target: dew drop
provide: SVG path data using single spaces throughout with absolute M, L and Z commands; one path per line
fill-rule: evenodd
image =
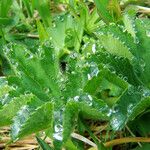
M 96 51 L 96 44 L 93 44 L 92 47 L 92 51 L 95 55 Z
M 92 78 L 90 74 L 87 74 L 88 78 L 88 80 L 91 80 Z
M 108 111 L 107 115 L 109 117 L 112 115 L 113 111 L 112 109 L 109 109 L 109 113 Z
M 131 114 L 134 106 L 133 104 L 129 104 L 128 108 L 127 109 L 128 114 Z
M 59 133 L 54 133 L 53 136 L 53 138 L 59 141 L 62 141 L 63 139 L 63 137 L 62 132 L 57 132 Z
M 77 73 L 74 71 L 72 71 L 71 74 L 75 75 Z
M 146 33 L 147 37 L 150 37 L 150 30 L 147 30 Z
M 32 93 L 29 91 L 25 91 L 24 94 L 27 95 Z
M 89 98 L 86 99 L 86 103 L 90 106 L 92 106 L 93 102 L 92 104 L 93 100 L 93 99 L 91 95 L 86 96 Z
M 78 55 L 77 53 L 71 53 L 70 56 L 70 58 L 75 59 L 79 56 Z
M 2 105 L 4 105 L 9 102 L 10 98 L 9 100 L 9 94 L 4 94 L 6 95 L 2 96 L 1 101 Z
M 49 88 L 45 88 L 44 90 L 47 95 L 50 91 L 50 89 Z
M 14 84 L 12 86 L 13 90 L 17 90 L 18 86 Z
M 93 77 L 98 75 L 99 71 L 99 69 L 96 63 L 92 62 L 90 64 L 90 76 Z
M 119 122 L 117 118 L 113 118 L 111 124 L 112 122 L 113 127 L 117 130 L 119 129 Z
M 128 81 L 128 78 L 127 77 L 123 77 L 124 82 L 125 81 Z
M 78 102 L 80 97 L 78 96 L 76 96 L 72 99 L 74 99 L 74 101 Z
M 62 132 L 63 130 L 63 128 L 61 124 L 56 124 L 54 128 L 55 130 L 55 132 L 59 133 L 57 132 Z
M 54 21 L 52 24 L 53 29 L 54 28 L 56 28 L 56 23 Z
M 134 38 L 134 43 L 139 44 L 139 42 L 140 42 L 138 38 L 136 38 L 138 37 Z
M 139 63 L 141 67 L 142 71 L 144 71 L 145 65 L 146 65 L 144 60 L 142 58 L 141 60 L 140 58 Z
M 150 95 L 150 90 L 146 89 L 144 90 L 143 91 L 143 97 L 149 97 Z

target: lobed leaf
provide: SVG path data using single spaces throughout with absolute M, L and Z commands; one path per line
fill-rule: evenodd
M 150 107 L 150 101 L 149 97 L 142 97 L 140 89 L 138 89 L 134 87 L 130 86 L 132 87 L 127 88 L 129 89 L 125 91 L 118 101 L 116 107 L 115 105 L 115 110 L 113 114 L 112 113 L 111 124 L 114 130 L 119 130 L 123 128 L 127 123 L 127 122 L 132 120 L 144 111 L 145 109 Z
M 26 105 L 23 107 L 21 109 L 18 113 L 16 117 L 14 119 L 13 126 L 12 124 L 11 131 L 12 139 L 15 140 L 31 134 L 34 133 L 38 132 L 42 130 L 44 130 L 48 128 L 52 127 L 53 119 L 53 104 L 51 102 L 47 102 L 33 110 L 31 109 L 33 108 L 29 106 L 31 105 Z
M 31 92 L 36 95 L 41 99 L 45 101 L 52 99 L 51 98 L 51 93 L 55 95 L 57 97 L 59 97 L 60 93 L 59 80 L 58 80 L 60 72 L 59 71 L 59 66 L 58 57 L 55 53 L 54 49 L 51 45 L 51 43 L 48 43 L 42 46 L 36 54 L 34 54 L 28 50 L 23 46 L 19 45 L 12 45 L 12 47 L 6 50 L 5 49 L 5 54 L 15 72 L 16 77 L 12 78 L 10 78 L 10 84 L 15 84 L 21 88 L 22 86 L 24 90 L 21 91 L 24 91 Z
M 0 126 L 4 126 L 9 125 L 12 123 L 12 119 L 17 113 L 23 105 L 25 105 L 29 102 L 30 102 L 33 97 L 33 95 L 21 95 L 20 97 L 12 98 L 11 101 L 6 104 L 1 108 L 3 109 L 0 109 Z

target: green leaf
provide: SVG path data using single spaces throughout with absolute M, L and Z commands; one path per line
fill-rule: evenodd
M 44 130 L 48 128 L 51 128 L 53 123 L 53 104 L 50 102 L 46 102 L 48 103 L 44 103 L 44 104 L 37 107 L 33 110 L 33 108 L 29 106 L 31 105 L 26 105 L 23 107 L 21 109 L 18 113 L 16 117 L 14 119 L 13 126 L 12 124 L 11 131 L 12 139 L 15 140 L 18 138 L 21 138 L 25 136 L 29 135 L 33 133 L 40 132 L 38 131 Z
M 133 120 L 140 114 L 150 106 L 150 98 L 148 97 L 142 97 L 141 89 L 137 89 L 137 88 L 131 86 L 131 87 L 127 88 L 129 89 L 125 91 L 118 101 L 117 104 L 114 109 L 115 109 L 114 113 L 112 114 L 111 123 L 112 126 L 114 130 L 119 130 L 123 128 L 127 123 L 128 121 Z
M 109 70 L 117 75 L 127 82 L 136 86 L 140 85 L 140 82 L 134 70 L 134 68 L 131 64 L 129 60 L 127 58 L 119 57 L 116 56 L 110 53 L 104 51 L 104 52 L 98 48 L 96 46 L 96 52 L 95 54 L 91 54 L 89 58 L 88 57 L 87 61 L 90 65 L 93 61 L 94 62 L 97 64 L 104 64 L 104 66 L 109 68 Z
M 101 32 L 101 29 L 100 32 L 96 33 L 96 34 L 99 39 L 99 41 L 105 49 L 107 51 L 115 55 L 127 58 L 131 61 L 132 60 L 134 56 L 133 54 L 135 54 L 137 50 L 136 45 L 134 43 L 133 39 L 129 34 L 125 33 L 122 32 L 120 28 L 114 25 L 115 26 L 111 25 L 113 26 L 106 26 L 106 28 L 103 28 Z
M 12 123 L 12 118 L 15 116 L 22 106 L 27 104 L 27 102 L 31 101 L 31 100 L 33 97 L 33 95 L 21 95 L 20 97 L 12 98 L 10 102 L 4 105 L 0 111 L 0 126 L 4 126 L 9 125 Z
M 0 16 L 3 17 L 7 17 L 9 11 L 13 1 L 11 0 L 1 0 L 0 3 Z
M 71 102 L 67 103 L 67 104 L 65 108 L 64 115 L 63 130 L 63 141 L 66 142 L 67 142 L 68 139 L 73 131 L 73 130 L 75 127 L 76 122 L 78 118 L 79 111 L 78 104 L 74 102 Z
M 125 10 L 123 17 L 123 21 L 126 29 L 128 33 L 130 33 L 134 39 L 135 41 L 136 39 L 136 35 L 135 22 L 136 12 L 135 8 L 132 8 L 132 6 L 128 6 L 130 7 L 126 9 Z
M 100 16 L 106 23 L 113 22 L 113 19 L 110 13 L 109 12 L 108 8 L 109 2 L 109 0 L 94 0 L 96 6 L 98 10 L 98 12 Z
M 30 1 L 27 0 L 23 0 L 23 2 L 27 10 L 29 16 L 32 17 L 33 17 L 32 7 L 31 6 Z
M 43 42 L 48 39 L 48 35 L 44 27 L 40 21 L 37 21 L 37 27 L 39 35 L 39 38 L 41 42 Z
M 9 26 L 13 24 L 13 22 L 14 22 L 12 18 L 1 18 L 0 16 L 0 26 Z
M 93 99 L 95 98 L 90 97 L 90 99 L 88 96 L 90 95 L 82 95 L 84 96 L 77 97 L 77 96 L 70 100 L 66 105 L 64 114 L 63 131 L 63 141 L 66 142 L 68 142 L 67 141 L 74 129 L 79 116 L 83 118 L 89 119 L 100 120 L 109 120 L 109 117 L 107 115 L 108 108 L 105 103 L 104 104 L 101 100 Z M 87 101 L 91 101 L 91 99 L 92 98 L 92 105 L 88 103 L 90 102 Z
M 140 59 L 139 62 L 139 67 L 141 67 L 141 72 L 139 76 L 146 86 L 150 87 L 150 65 L 149 58 L 150 54 L 149 51 L 150 35 L 150 21 L 147 19 L 137 19 L 135 20 L 137 35 L 136 33 L 137 37 L 138 42 L 139 40 L 138 49 L 138 55 Z
M 106 101 L 108 105 L 112 106 L 118 99 L 121 94 L 125 91 L 128 86 L 128 83 L 126 82 L 115 74 L 110 72 L 108 68 L 106 68 L 100 67 L 99 73 L 87 82 L 87 84 L 84 89 L 84 91 L 89 93 L 94 96 L 95 96 L 99 99 L 102 99 Z
M 80 18 L 74 18 L 69 14 L 62 15 L 58 15 L 54 20 L 52 27 L 48 30 L 48 32 L 50 36 L 53 40 L 52 40 L 55 47 L 57 48 L 59 54 L 59 50 L 61 53 L 63 48 L 68 46 L 68 44 L 70 48 L 71 46 L 71 50 L 75 49 L 78 53 L 80 46 L 80 42 L 81 44 L 83 34 L 85 19 L 85 15 L 84 10 Z
M 36 136 L 36 138 L 39 144 L 43 150 L 53 150 L 45 141 L 40 138 L 41 137 Z
M 32 5 L 34 9 L 35 7 L 38 11 L 40 15 L 40 16 L 44 23 L 46 27 L 47 27 L 51 26 L 52 22 L 52 19 L 50 9 L 50 2 L 47 0 L 42 0 L 44 1 L 38 0 L 32 0 Z
M 36 54 L 34 54 L 21 45 L 15 45 L 15 44 L 5 50 L 5 54 L 11 65 L 14 70 L 15 74 L 18 77 L 12 78 L 10 78 L 9 83 L 11 84 L 15 84 L 20 88 L 24 88 L 20 91 L 25 92 L 31 92 L 43 100 L 46 101 L 51 99 L 51 93 L 57 97 L 61 96 L 60 95 L 59 79 L 60 75 L 58 57 L 56 54 L 55 50 L 50 43 L 46 42 L 42 47 L 40 47 Z
M 66 142 L 65 147 L 68 149 L 75 150 L 79 150 L 78 149 L 70 139 Z
M 138 147 L 132 150 L 146 150 L 150 149 L 150 144 L 146 143 L 148 144 L 143 144 L 142 147 Z
M 109 110 L 104 107 L 104 110 L 103 110 L 101 105 L 98 109 L 98 107 L 93 107 L 93 108 L 90 106 L 89 106 L 86 104 L 82 102 L 82 103 L 79 104 L 80 114 L 83 118 L 87 119 L 100 120 L 108 121 L 109 119 L 109 117 L 105 111 Z
M 97 12 L 97 11 L 96 7 L 92 12 L 91 15 L 87 9 L 87 12 L 85 24 L 85 29 L 88 33 L 92 33 L 98 28 L 99 28 L 100 25 L 99 16 Z
M 7 78 L 5 77 L 0 77 L 0 98 L 2 99 L 3 96 L 9 93 L 10 90 L 11 92 L 12 88 L 9 86 L 8 85 Z M 1 99 L 0 102 L 2 101 Z
M 145 114 L 142 114 L 138 117 L 132 122 L 131 123 L 132 126 L 130 127 L 132 128 L 142 136 L 147 137 L 150 133 L 149 123 L 150 123 L 149 117 L 150 113 L 145 113 L 145 111 L 142 112 Z
M 80 95 L 82 89 L 84 85 L 83 80 L 82 71 L 80 67 L 78 66 L 80 65 L 79 54 L 77 53 L 71 53 L 68 59 L 67 69 L 66 74 L 67 80 L 65 84 L 64 94 L 65 100 L 69 99 L 71 96 L 71 98 L 77 95 Z

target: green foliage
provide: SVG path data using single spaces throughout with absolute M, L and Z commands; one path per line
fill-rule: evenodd
M 110 0 L 112 1 L 107 0 L 102 0 L 104 1 L 100 0 L 94 0 L 97 8 L 98 10 L 98 12 L 100 16 L 106 23 L 119 21 L 119 20 L 121 16 L 121 10 L 119 4 L 120 3 L 116 0 Z
M 43 150 L 52 150 L 52 149 L 45 141 L 38 137 L 36 137 L 37 140 L 39 144 Z
M 33 0 L 31 1 L 24 0 L 19 3 L 16 1 L 0 1 L 0 8 L 4 7 L 6 11 L 0 11 L 0 25 L 2 28 L 0 33 L 1 37 L 0 41 L 3 47 L 2 56 L 6 59 L 11 71 L 6 76 L 0 78 L 0 126 L 11 125 L 11 136 L 13 141 L 19 140 L 25 136 L 42 131 L 53 140 L 53 144 L 52 148 L 43 140 L 37 135 L 37 140 L 42 149 L 60 149 L 63 147 L 70 149 L 77 149 L 83 145 L 77 143 L 71 138 L 71 134 L 76 131 L 83 133 L 85 128 L 93 139 L 96 144 L 98 141 L 93 135 L 87 125 L 81 129 L 86 119 L 100 122 L 104 121 L 109 123 L 109 128 L 115 131 L 124 129 L 127 124 L 133 127 L 132 123 L 141 121 L 145 128 L 139 127 L 140 135 L 145 136 L 148 130 L 145 121 L 145 112 L 149 113 L 150 105 L 150 63 L 149 59 L 150 27 L 150 21 L 146 18 L 135 18 L 136 11 L 135 9 L 130 12 L 126 9 L 122 15 L 119 4 L 116 0 L 108 1 L 109 0 L 101 1 L 95 0 L 96 10 L 95 8 L 90 12 L 89 8 L 86 4 L 75 1 L 68 1 L 64 12 L 53 14 L 50 10 L 51 4 L 48 0 L 40 1 Z M 33 34 L 30 38 L 40 38 L 35 40 L 28 38 L 28 31 Z M 38 18 L 34 18 L 35 9 L 39 14 Z M 8 13 L 11 7 L 11 12 L 15 12 L 13 17 Z M 17 35 L 21 32 L 23 36 Z M 17 19 L 16 15 L 19 15 L 19 19 Z M 32 24 L 38 25 L 33 27 Z M 7 29 L 3 27 L 7 25 Z
M 11 129 L 12 133 L 12 139 L 15 140 L 24 136 L 26 136 L 39 131 L 46 129 L 50 127 L 52 127 L 52 123 L 53 117 L 52 119 L 53 113 L 53 107 L 51 103 L 49 102 L 42 105 L 41 105 L 34 110 L 32 109 L 35 109 L 29 106 L 28 105 L 21 108 L 17 115 L 14 119 L 13 124 Z M 34 106 L 35 108 L 35 105 Z

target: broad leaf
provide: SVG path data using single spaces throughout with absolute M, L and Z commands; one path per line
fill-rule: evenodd
M 15 116 L 22 106 L 27 104 L 27 102 L 30 102 L 33 96 L 34 95 L 21 95 L 20 97 L 12 98 L 11 101 L 4 105 L 0 111 L 0 126 L 10 125 L 13 121 L 12 120 L 13 117 Z
M 43 140 L 41 138 L 36 136 L 36 138 L 38 142 L 43 150 L 52 150 L 52 148 Z
M 34 109 L 28 105 L 23 106 L 19 112 L 18 112 L 16 117 L 14 119 L 13 126 L 12 124 L 11 131 L 12 139 L 15 140 L 18 138 L 20 138 L 29 135 L 33 133 L 39 132 L 39 131 L 47 129 L 52 127 L 53 119 L 53 104 L 50 102 L 48 102 L 41 105 Z
M 112 114 L 111 123 L 112 126 L 114 130 L 118 130 L 123 128 L 127 123 L 129 121 L 134 119 L 140 114 L 147 108 L 150 106 L 150 98 L 148 97 L 142 97 L 141 92 L 142 89 L 141 88 L 137 89 L 137 88 L 131 86 L 123 94 L 118 101 L 115 107 L 114 108 L 114 113 Z

